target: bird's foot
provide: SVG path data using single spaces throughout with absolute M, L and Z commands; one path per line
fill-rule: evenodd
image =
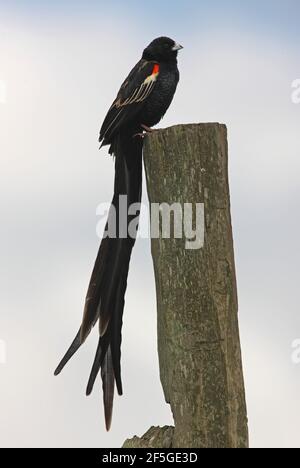
M 134 138 L 139 137 L 143 139 L 145 138 L 145 133 L 141 132 L 141 133 L 134 134 L 133 137 Z
M 145 132 L 149 133 L 153 133 L 155 130 L 150 127 L 146 126 L 148 125 L 141 124 L 141 126 L 144 130 Z
M 134 137 L 132 138 L 139 137 L 141 138 L 144 139 L 147 133 L 153 133 L 155 130 L 147 126 L 148 125 L 141 124 L 141 128 L 143 129 L 143 132 L 140 132 L 132 136 Z

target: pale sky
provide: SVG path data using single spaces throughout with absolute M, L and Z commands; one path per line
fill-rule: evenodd
M 113 162 L 104 149 L 99 153 L 97 141 L 99 127 L 122 81 L 139 58 L 144 47 L 156 36 L 169 35 L 184 45 L 179 60 L 181 79 L 175 99 L 161 126 L 180 123 L 217 121 L 227 124 L 229 135 L 230 181 L 239 299 L 240 328 L 249 418 L 251 447 L 300 447 L 300 437 L 298 429 L 300 366 L 292 362 L 292 342 L 300 337 L 300 314 L 298 302 L 300 250 L 297 242 L 300 236 L 299 205 L 300 141 L 299 137 L 300 107 L 292 102 L 292 82 L 300 77 L 299 56 L 299 1 L 228 2 L 220 1 L 152 2 L 141 9 L 138 1 L 120 2 L 84 1 L 42 2 L 23 0 L 0 4 L 0 146 L 1 168 L 0 203 L 1 214 L 0 375 L 0 447 L 119 447 L 129 436 L 142 434 L 152 425 L 172 424 L 170 411 L 164 400 L 159 380 L 156 344 L 156 313 L 154 279 L 148 240 L 139 240 L 132 258 L 124 318 L 122 358 L 125 396 L 116 399 L 112 429 L 108 435 L 104 429 L 101 386 L 98 382 L 91 398 L 85 398 L 85 387 L 94 355 L 97 337 L 95 332 L 59 378 L 52 377 L 54 369 L 79 326 L 86 289 L 98 246 L 96 209 L 99 202 L 110 202 L 113 185 Z

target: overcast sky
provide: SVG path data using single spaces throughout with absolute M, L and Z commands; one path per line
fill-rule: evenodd
M 98 151 L 97 137 L 100 124 L 123 79 L 139 58 L 144 47 L 157 35 L 169 35 L 184 45 L 179 61 L 181 80 L 173 105 L 160 126 L 179 123 L 219 121 L 227 124 L 229 133 L 230 179 L 239 296 L 240 326 L 252 447 L 300 447 L 298 420 L 300 409 L 300 366 L 291 362 L 292 342 L 300 336 L 299 286 L 300 186 L 300 105 L 292 104 L 292 82 L 300 77 L 299 54 L 300 1 L 182 1 L 141 3 L 137 1 L 10 1 L 0 0 L 0 155 L 1 166 L 0 203 L 1 216 L 0 271 L 0 350 L 6 345 L 6 363 L 0 364 L 0 445 L 34 447 L 119 447 L 128 436 L 143 434 L 151 425 L 172 424 L 170 411 L 164 401 L 159 379 L 156 347 L 155 298 L 154 280 L 148 241 L 138 240 L 131 263 L 123 331 L 123 375 L 125 396 L 116 399 L 112 430 L 108 435 L 104 429 L 100 384 L 89 400 L 84 395 L 97 338 L 95 334 L 59 378 L 53 378 L 53 371 L 79 326 L 86 289 L 98 246 L 96 208 L 99 203 L 110 201 L 113 183 L 113 163 L 104 150 Z

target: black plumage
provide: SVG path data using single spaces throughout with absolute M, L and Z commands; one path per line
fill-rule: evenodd
M 87 388 L 87 394 L 91 393 L 95 380 L 101 369 L 106 427 L 108 431 L 111 423 L 115 383 L 120 396 L 123 392 L 121 377 L 121 333 L 124 304 L 130 258 L 136 235 L 123 237 L 120 233 L 124 226 L 119 226 L 119 195 L 127 195 L 127 208 L 134 203 L 140 203 L 142 183 L 142 140 L 140 136 L 143 129 L 157 125 L 171 104 L 179 79 L 177 64 L 177 53 L 182 47 L 170 38 L 160 37 L 152 42 L 144 51 L 141 59 L 130 73 L 122 85 L 116 98 L 108 112 L 101 128 L 99 140 L 102 146 L 109 145 L 109 152 L 115 156 L 115 174 L 114 193 L 112 204 L 116 209 L 117 237 L 103 237 L 92 274 L 86 298 L 83 319 L 80 329 L 72 344 L 54 373 L 58 375 L 69 360 L 83 343 L 94 326 L 99 320 L 99 341 L 95 358 Z M 127 235 L 129 223 L 136 217 L 127 214 L 125 219 Z

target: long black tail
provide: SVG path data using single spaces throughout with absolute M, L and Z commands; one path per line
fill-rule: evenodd
M 56 370 L 55 375 L 59 374 L 67 363 L 87 338 L 91 330 L 98 320 L 100 336 L 96 353 L 87 388 L 87 396 L 91 393 L 97 376 L 101 368 L 106 427 L 109 431 L 111 423 L 115 382 L 119 394 L 122 395 L 121 367 L 120 363 L 121 353 L 121 333 L 124 304 L 130 258 L 135 241 L 137 225 L 137 214 L 127 214 L 129 205 L 141 202 L 142 170 L 142 139 L 134 136 L 134 129 L 128 130 L 119 134 L 114 141 L 109 151 L 115 155 L 115 177 L 114 196 L 106 227 L 107 235 L 103 237 L 92 274 L 86 298 L 83 320 L 79 331 L 72 344 Z M 135 225 L 135 232 L 131 231 Z M 115 233 L 112 228 L 116 227 Z M 130 225 L 132 229 L 128 229 Z

